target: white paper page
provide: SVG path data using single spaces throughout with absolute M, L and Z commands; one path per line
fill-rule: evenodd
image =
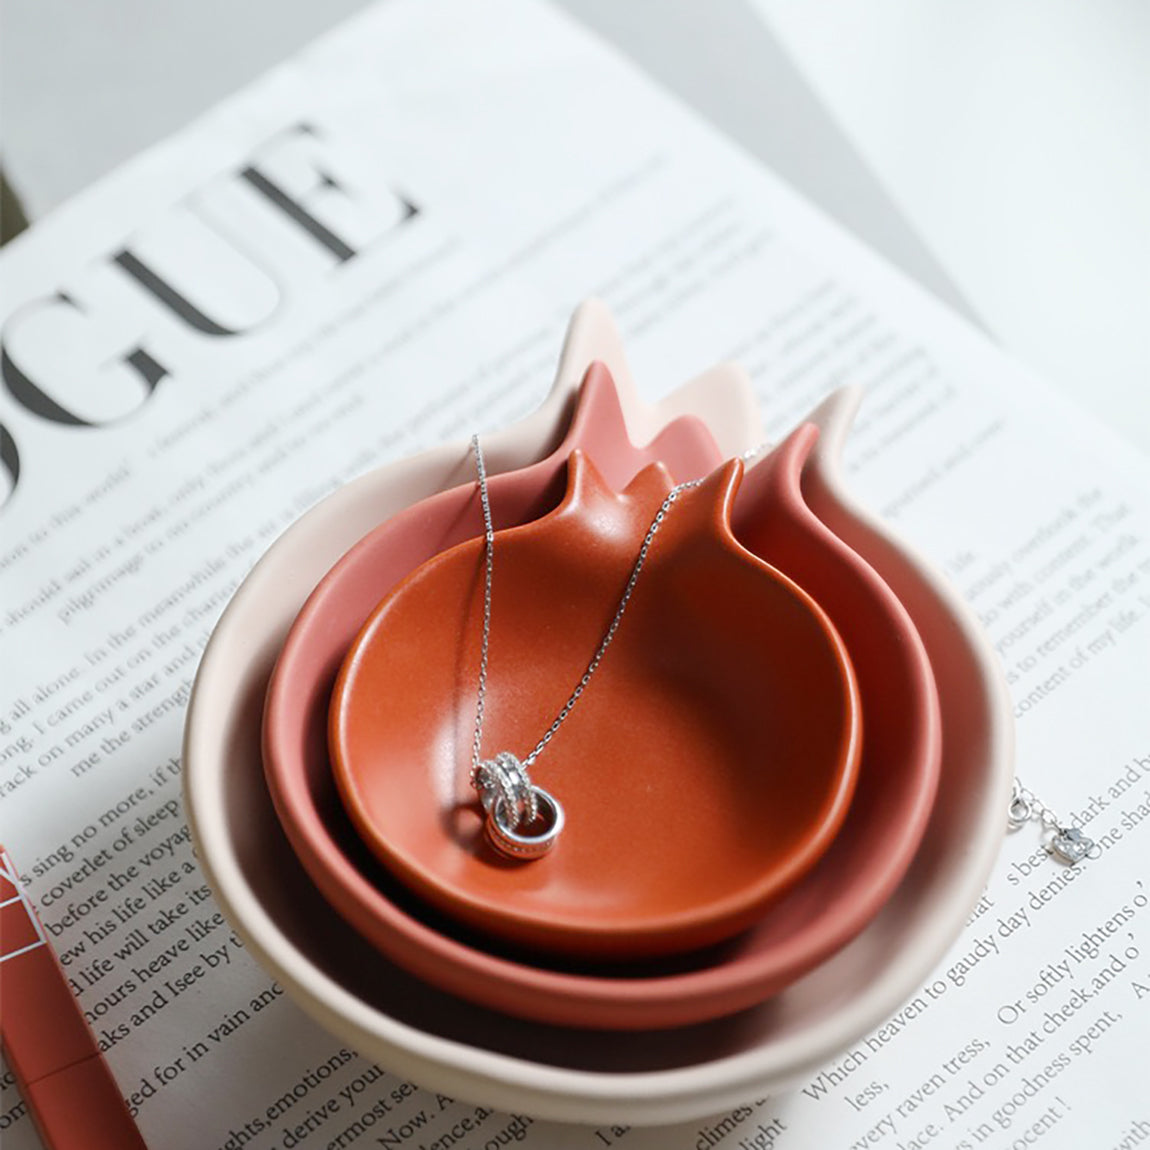
M 9 487 L 0 557 L 3 684 L 0 826 L 151 1145 L 190 1148 L 372 1146 L 393 1125 L 404 1146 L 526 1144 L 542 1147 L 1007 1146 L 1117 1145 L 1146 1115 L 1138 1058 L 1150 1008 L 1145 919 L 1150 736 L 1142 695 L 1150 661 L 1147 463 L 1074 412 L 557 13 L 521 0 L 479 6 L 440 0 L 382 5 L 62 210 L 0 256 L 7 375 L 0 399 Z M 753 372 L 771 431 L 779 435 L 834 385 L 860 381 L 869 392 L 848 459 L 857 492 L 950 571 L 986 617 L 1019 704 L 1019 773 L 1060 813 L 1079 812 L 1105 849 L 1073 873 L 1031 858 L 1039 844 L 1026 830 L 1009 840 L 978 916 L 907 1012 L 794 1093 L 670 1131 L 570 1128 L 443 1101 L 370 1066 L 313 1025 L 256 966 L 215 907 L 194 861 L 178 798 L 181 714 L 200 648 L 230 591 L 274 535 L 328 489 L 377 462 L 507 422 L 542 398 L 573 305 L 590 294 L 605 296 L 623 325 L 636 377 L 652 396 L 722 358 L 740 358 Z M 6 1148 L 35 1146 L 29 1121 L 5 1078 L 0 1125 Z M 1046 1011 L 1064 1019 L 1046 1035 Z

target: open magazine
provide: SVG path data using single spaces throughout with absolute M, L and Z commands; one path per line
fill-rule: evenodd
M 376 7 L 45 219 L 0 254 L 3 387 L 0 391 L 0 830 L 147 1141 L 162 1148 L 505 1145 L 654 1148 L 1136 1146 L 1150 1133 L 1142 1057 L 1150 1014 L 1150 728 L 1144 696 L 1150 661 L 1150 469 L 1143 458 L 1080 415 L 566 18 L 530 0 L 398 0 Z M 1009 838 L 976 914 L 912 1010 L 790 1092 L 707 1119 L 660 1129 L 571 1126 L 454 1103 L 373 1067 L 307 1018 L 251 958 L 216 906 L 195 858 L 180 799 L 181 721 L 200 653 L 231 593 L 270 541 L 322 496 L 376 464 L 513 421 L 543 398 L 572 308 L 589 295 L 604 298 L 620 322 L 637 382 L 650 400 L 720 359 L 740 360 L 752 375 L 769 435 L 778 438 L 835 386 L 861 383 L 865 406 L 847 455 L 852 490 L 953 577 L 983 620 L 1014 694 L 1020 774 L 1045 803 L 1091 835 L 1099 849 L 1072 871 L 1045 859 L 1032 826 Z M 38 1144 L 9 1074 L 0 1093 L 0 1137 L 14 1150 Z M 392 1133 L 355 1124 L 379 1100 L 394 1120 Z

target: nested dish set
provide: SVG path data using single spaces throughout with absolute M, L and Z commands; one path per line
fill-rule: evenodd
M 189 709 L 185 743 L 186 800 L 202 863 L 223 906 L 253 952 L 308 1012 L 362 1053 L 426 1085 L 486 1104 L 572 1121 L 672 1122 L 709 1113 L 794 1084 L 877 1025 L 909 997 L 961 930 L 996 857 L 1012 780 L 1012 719 L 996 664 L 970 614 L 941 577 L 845 492 L 838 463 L 859 396 L 834 393 L 778 445 L 762 450 L 750 387 L 738 367 L 718 366 L 650 408 L 638 400 L 610 316 L 593 300 L 574 315 L 551 396 L 535 414 L 510 428 L 381 467 L 330 496 L 278 539 L 236 593 L 206 648 Z

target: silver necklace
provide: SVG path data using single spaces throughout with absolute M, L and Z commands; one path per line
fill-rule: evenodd
M 486 813 L 485 829 L 492 848 L 506 857 L 524 861 L 540 858 L 551 850 L 563 828 L 565 817 L 560 801 L 531 781 L 527 772 L 564 723 L 587 688 L 617 632 L 654 539 L 670 509 L 683 491 L 699 486 L 703 478 L 677 484 L 668 493 L 649 526 L 613 616 L 578 683 L 534 748 L 522 759 L 505 749 L 486 760 L 480 756 L 487 685 L 494 558 L 494 535 L 484 458 L 477 434 L 472 436 L 471 448 L 475 458 L 485 531 L 484 609 L 470 780 Z
M 1026 786 L 1016 777 L 1006 823 L 1010 832 L 1016 831 L 1031 821 L 1037 821 L 1042 828 L 1045 849 L 1053 858 L 1068 865 L 1075 865 L 1092 855 L 1097 845 L 1077 827 L 1067 825 Z
M 472 435 L 471 447 L 475 460 L 485 528 L 484 612 L 470 778 L 485 811 L 487 837 L 497 852 L 509 858 L 528 860 L 542 857 L 552 849 L 565 823 L 562 805 L 550 793 L 532 783 L 527 772 L 563 724 L 589 684 L 618 629 L 656 533 L 679 495 L 685 490 L 701 485 L 702 478 L 678 484 L 670 490 L 648 529 L 615 612 L 584 673 L 553 722 L 528 755 L 522 759 L 505 749 L 484 761 L 481 751 L 489 651 L 494 557 L 494 537 L 485 464 L 478 435 Z M 1052 858 L 1073 866 L 1091 856 L 1097 845 L 1079 828 L 1065 823 L 1016 777 L 1007 813 L 1007 831 L 1015 832 L 1033 820 L 1042 828 L 1045 848 Z M 768 445 L 762 444 L 741 455 L 748 464 Z

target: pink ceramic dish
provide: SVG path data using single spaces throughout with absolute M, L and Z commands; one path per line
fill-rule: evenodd
M 323 746 L 323 725 L 336 672 L 357 631 L 382 597 L 419 565 L 452 545 L 483 533 L 483 518 L 474 481 L 419 502 L 376 528 L 344 556 L 313 592 L 288 637 L 271 680 L 264 720 L 264 757 L 269 786 L 290 837 L 328 897 L 386 946 L 406 921 L 394 922 L 389 905 L 371 897 L 370 887 L 337 855 L 343 866 L 329 865 L 330 850 L 316 814 L 322 809 L 335 819 L 339 812 L 332 804 L 330 769 Z M 591 453 L 613 483 L 624 484 L 644 465 L 658 458 L 666 461 L 678 477 L 693 478 L 712 470 L 720 455 L 702 422 L 681 416 L 640 449 L 630 443 L 615 388 L 605 367 L 597 363 L 587 373 L 567 435 L 547 458 L 519 471 L 493 476 L 488 484 L 495 528 L 538 519 L 558 503 L 565 482 L 567 454 L 578 446 Z M 505 882 L 537 884 L 538 869 L 516 870 L 493 868 L 478 856 L 475 869 Z M 433 814 L 426 838 L 435 841 L 451 822 Z M 475 856 L 450 835 L 445 850 L 467 861 Z M 390 942 L 390 952 L 402 962 L 408 948 Z M 437 795 L 429 780 L 412 797 Z M 518 596 L 502 596 L 503 609 L 515 609 Z M 462 761 L 465 776 L 470 748 L 470 734 Z M 447 637 L 454 643 L 457 631 L 451 626 Z
M 743 479 L 743 464 L 733 459 L 678 496 L 663 518 L 609 651 L 569 716 L 532 768 L 532 778 L 563 803 L 566 821 L 553 851 L 529 864 L 508 865 L 487 846 L 481 809 L 469 784 L 484 597 L 485 544 L 480 535 L 419 566 L 385 596 L 348 651 L 332 695 L 329 743 L 336 783 L 359 834 L 390 871 L 428 902 L 484 934 L 563 958 L 622 960 L 681 953 L 730 938 L 756 921 L 815 865 L 838 834 L 853 792 L 861 744 L 857 685 L 848 654 L 822 608 L 799 586 L 734 540 L 729 513 Z M 620 491 L 606 484 L 590 456 L 576 449 L 566 467 L 567 491 L 558 507 L 536 520 L 495 533 L 490 658 L 486 674 L 485 746 L 526 755 L 560 709 L 604 634 L 645 538 L 675 482 L 661 463 L 650 463 Z
M 346 918 L 384 953 L 437 986 L 497 1009 L 558 1024 L 626 1029 L 679 1026 L 727 1014 L 761 1001 L 818 964 L 862 930 L 906 870 L 924 827 L 937 779 L 939 747 L 937 701 L 922 644 L 904 611 L 871 569 L 815 520 L 799 493 L 799 474 L 817 435 L 808 427 L 772 456 L 750 469 L 733 512 L 739 533 L 763 519 L 778 520 L 778 529 L 757 528 L 762 556 L 782 567 L 800 557 L 804 573 L 829 595 L 839 625 L 851 634 L 866 657 L 854 668 L 885 729 L 865 731 L 860 783 L 842 830 L 825 860 L 752 931 L 728 946 L 668 964 L 647 963 L 624 970 L 562 968 L 478 941 L 419 906 L 364 849 L 336 795 L 324 742 L 328 691 L 363 602 L 386 591 L 384 533 L 370 537 L 334 569 L 297 618 L 277 668 L 265 723 L 265 766 L 285 828 L 314 881 Z M 354 556 L 360 576 L 342 593 L 343 565 Z M 899 690 L 889 703 L 879 698 L 887 685 Z
M 858 786 L 846 826 L 809 882 L 794 893 L 792 931 L 810 931 L 808 960 L 812 965 L 853 938 L 879 910 L 906 873 L 926 831 L 938 787 L 942 750 L 940 709 L 934 670 L 910 613 L 876 570 L 808 507 L 805 489 L 824 459 L 818 452 L 819 428 L 806 422 L 750 469 L 731 515 L 735 535 L 745 546 L 789 575 L 823 607 L 842 636 L 858 675 L 864 721 L 863 755 Z M 770 925 L 760 928 L 769 937 Z

